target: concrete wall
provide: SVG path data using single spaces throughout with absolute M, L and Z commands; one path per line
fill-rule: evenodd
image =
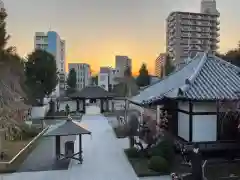
M 193 118 L 193 136 L 192 138 L 193 142 L 206 141 L 216 141 L 217 139 L 217 115 L 194 115 Z M 216 112 L 217 108 L 215 103 L 194 103 L 193 107 L 193 111 L 196 112 Z

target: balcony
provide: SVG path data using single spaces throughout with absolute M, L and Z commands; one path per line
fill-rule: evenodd
M 192 40 L 191 39 L 190 44 L 194 44 L 198 45 L 202 43 L 201 42 L 200 40 Z
M 189 19 L 189 16 L 185 14 L 182 14 L 181 17 L 181 19 Z
M 184 20 L 180 22 L 182 23 L 180 24 L 185 25 L 192 25 L 191 21 L 185 20 Z

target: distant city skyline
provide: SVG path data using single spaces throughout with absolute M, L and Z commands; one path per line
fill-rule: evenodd
M 150 72 L 154 75 L 154 62 L 160 53 L 165 52 L 165 20 L 170 12 L 175 11 L 184 11 L 199 12 L 199 9 L 201 0 L 151 0 L 147 1 L 143 0 L 110 0 L 87 0 L 71 0 L 67 1 L 63 0 L 44 0 L 40 1 L 34 0 L 26 0 L 22 1 L 16 0 L 3 0 L 8 14 L 7 23 L 7 30 L 11 37 L 9 44 L 17 47 L 18 53 L 22 56 L 26 55 L 34 49 L 33 39 L 35 31 L 48 31 L 50 30 L 58 32 L 62 38 L 66 40 L 66 57 L 67 63 L 89 63 L 94 72 L 98 71 L 100 66 L 114 66 L 115 55 L 125 55 L 130 57 L 133 62 L 133 73 L 137 72 L 144 61 L 147 65 Z M 238 23 L 240 19 L 240 14 L 238 8 L 240 4 L 240 0 L 217 0 L 217 7 L 220 13 L 220 18 L 221 24 L 220 29 L 220 52 L 225 52 L 230 49 L 236 47 L 240 38 L 239 30 L 240 26 Z

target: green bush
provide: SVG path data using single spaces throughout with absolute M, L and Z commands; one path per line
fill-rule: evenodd
M 174 147 L 172 143 L 170 142 L 172 141 L 164 140 L 162 141 L 150 150 L 150 155 L 153 156 L 160 156 L 164 158 L 171 164 L 173 162 L 174 158 Z
M 167 173 L 171 172 L 170 171 L 170 167 L 168 161 L 164 158 L 160 156 L 154 156 L 149 160 L 148 167 L 148 168 L 156 172 Z
M 134 148 L 129 148 L 125 150 L 126 155 L 130 158 L 137 158 L 141 155 L 140 154 L 137 148 L 133 147 Z

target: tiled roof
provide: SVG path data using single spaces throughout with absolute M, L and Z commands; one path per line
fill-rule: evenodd
M 82 127 L 81 126 L 78 122 L 71 120 L 67 120 L 54 126 L 47 131 L 44 135 L 45 136 L 65 136 L 72 135 L 87 134 L 91 134 L 91 132 Z
M 182 98 L 198 100 L 225 100 L 223 99 L 233 100 L 240 99 L 240 68 L 237 67 L 215 56 L 203 53 L 199 53 L 195 58 L 182 68 L 155 84 L 142 91 L 140 94 L 134 97 L 130 100 L 136 103 L 143 104 L 150 103 L 160 99 L 164 97 L 171 98 Z

